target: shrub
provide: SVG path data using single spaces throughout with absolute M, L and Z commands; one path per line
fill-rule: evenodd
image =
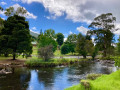
M 87 77 L 87 79 L 94 80 L 102 75 L 103 74 L 88 74 Z
M 50 59 L 52 56 L 53 58 L 53 46 L 51 45 L 47 45 L 49 46 L 41 47 L 42 48 L 38 49 L 38 53 L 39 57 L 40 57 L 44 60 L 46 61 Z
M 89 90 L 90 88 L 90 82 L 87 80 L 81 80 L 81 85 L 84 86 L 85 90 Z
M 120 57 L 116 57 L 118 58 L 114 58 L 115 62 L 115 66 L 116 66 L 120 67 Z
M 69 46 L 67 44 L 63 44 L 61 48 L 61 54 L 68 54 L 69 52 Z

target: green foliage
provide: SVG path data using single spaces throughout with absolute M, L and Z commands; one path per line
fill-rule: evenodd
M 65 42 L 72 43 L 76 43 L 77 39 L 77 35 L 75 34 L 71 34 L 67 37 L 67 41 Z
M 59 46 L 60 45 L 61 46 L 63 44 L 64 40 L 64 35 L 61 33 L 57 33 L 56 35 L 57 39 L 56 40 Z
M 42 32 L 38 37 L 38 48 L 44 47 L 50 45 L 54 46 L 53 47 L 53 51 L 54 53 L 57 48 L 57 43 L 52 36 L 48 35 L 48 33 L 43 34 Z M 47 32 L 46 30 L 45 32 Z
M 120 54 L 120 35 L 118 40 L 117 47 L 117 52 L 119 56 Z
M 68 54 L 69 52 L 69 45 L 67 44 L 63 44 L 61 47 L 61 54 Z
M 95 18 L 93 22 L 89 25 L 89 28 L 92 30 L 87 33 L 91 33 L 89 34 L 94 35 L 96 36 L 95 39 L 95 43 L 99 46 L 102 51 L 103 49 L 103 56 L 105 56 L 106 58 L 107 54 L 109 54 L 111 47 L 111 46 L 114 41 L 113 36 L 114 38 L 113 30 L 115 30 L 115 26 L 114 23 L 116 20 L 115 16 L 114 18 L 113 15 L 110 13 L 106 13 L 108 14 L 103 14 Z
M 75 34 L 70 34 L 67 38 L 66 42 L 64 43 L 67 44 L 68 44 L 69 48 L 69 52 L 70 52 L 74 53 L 75 51 L 76 43 L 77 39 L 77 35 Z
M 91 52 L 92 59 L 94 60 L 97 55 L 99 50 L 97 46 L 91 47 L 92 51 Z
M 47 61 L 47 62 L 41 59 L 31 59 L 26 61 L 25 64 L 29 67 L 54 67 L 56 66 L 67 65 L 73 64 L 78 60 L 74 59 L 70 60 L 72 59 L 70 59 L 61 58 L 57 59 L 51 59 Z
M 78 33 L 78 37 L 76 47 L 76 51 L 80 54 L 85 58 L 86 58 L 87 54 L 90 53 L 91 53 L 92 49 L 94 46 L 91 40 L 86 40 L 86 37 L 84 36 L 80 33 L 79 35 Z
M 6 17 L 7 16 L 20 15 L 25 15 L 27 13 L 27 9 L 26 11 L 23 7 L 13 8 L 15 7 L 10 7 L 6 9 L 5 12 Z
M 15 59 L 16 55 L 19 55 L 23 53 L 23 55 L 27 57 L 29 55 L 32 53 L 32 49 L 31 38 L 29 28 L 28 22 L 24 20 L 26 19 L 25 18 L 17 15 L 15 15 L 10 17 L 5 21 L 4 26 L 4 27 L 1 32 L 0 40 L 1 44 L 0 42 L 0 46 L 2 49 L 3 53 L 7 53 L 6 52 L 10 54 L 13 54 L 13 59 Z
M 116 66 L 120 67 L 120 57 L 114 57 L 115 62 L 115 66 Z
M 116 90 L 120 90 L 120 70 L 117 71 L 109 75 L 103 75 L 100 77 L 99 77 L 95 80 L 88 80 L 88 81 L 90 85 L 90 86 L 89 90 Z M 86 88 L 82 86 L 84 85 L 79 84 L 77 85 L 76 85 L 66 89 L 64 90 L 87 90 L 89 89 L 84 89 Z
M 44 61 L 48 61 L 52 56 L 53 58 L 53 46 L 51 45 L 47 45 L 49 46 L 41 47 L 42 48 L 38 49 L 38 53 L 39 57 L 41 57 Z
M 47 29 L 49 30 L 45 30 L 44 35 L 50 38 L 55 39 L 56 38 L 55 31 L 52 29 Z

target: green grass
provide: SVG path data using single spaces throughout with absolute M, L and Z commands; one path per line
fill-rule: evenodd
M 70 65 L 75 63 L 76 62 L 84 60 L 88 60 L 86 59 L 81 59 L 79 60 L 74 58 L 70 59 L 60 58 L 62 59 L 58 58 L 60 59 L 54 58 L 47 61 L 41 60 L 43 59 L 33 58 L 35 59 L 26 60 L 26 65 L 30 67 L 52 67 L 60 65 Z
M 38 48 L 36 47 L 38 46 L 33 46 L 33 50 L 32 55 L 37 55 Z
M 90 89 L 89 90 L 120 90 L 120 70 L 117 71 L 109 75 L 103 75 L 100 77 L 99 77 L 95 80 L 88 80 L 90 84 Z M 64 90 L 85 90 L 84 86 L 80 84 L 79 84 L 77 85 L 76 85 L 66 89 Z M 89 89 L 85 89 L 87 90 Z
M 65 56 L 61 54 L 60 50 L 56 50 L 54 53 L 54 56 Z

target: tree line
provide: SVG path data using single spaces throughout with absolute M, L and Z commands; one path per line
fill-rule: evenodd
M 112 53 L 113 55 L 113 51 L 117 50 L 117 52 L 120 52 L 120 39 L 117 41 L 119 41 L 116 48 L 114 47 L 113 43 L 115 43 L 114 36 L 114 31 L 118 30 L 119 29 L 115 29 L 115 24 L 116 18 L 111 14 L 113 13 L 102 14 L 99 16 L 94 18 L 93 22 L 87 27 L 91 30 L 89 30 L 86 35 L 80 34 L 82 33 L 76 34 L 71 34 L 68 36 L 66 41 L 64 41 L 64 35 L 61 33 L 57 33 L 57 35 L 53 29 L 50 29 L 44 31 L 44 33 L 41 29 L 38 38 L 34 38 L 34 37 L 30 35 L 29 25 L 24 16 L 23 16 L 27 11 L 23 9 L 25 8 L 20 7 L 16 10 L 12 7 L 10 7 L 5 10 L 5 15 L 8 16 L 7 20 L 2 20 L 4 19 L 0 18 L 0 54 L 5 54 L 3 55 L 7 56 L 10 54 L 14 55 L 13 56 L 13 60 L 15 60 L 15 57 L 18 55 L 29 56 L 31 53 L 32 55 L 32 46 L 31 41 L 35 40 L 37 41 L 38 51 L 38 56 L 46 61 L 52 57 L 53 57 L 53 53 L 58 49 L 62 51 L 60 52 L 63 54 L 74 53 L 76 52 L 83 56 L 85 59 L 87 55 L 88 55 L 92 56 L 93 60 L 95 58 L 99 51 L 100 52 L 103 54 L 103 57 L 109 57 Z M 94 42 L 93 44 L 91 37 L 94 36 Z M 0 6 L 0 10 L 3 10 L 2 6 L 1 8 Z

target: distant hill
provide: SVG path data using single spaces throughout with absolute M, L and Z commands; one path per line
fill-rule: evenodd
M 32 31 L 30 31 L 30 34 L 35 37 L 38 37 L 39 34 Z

